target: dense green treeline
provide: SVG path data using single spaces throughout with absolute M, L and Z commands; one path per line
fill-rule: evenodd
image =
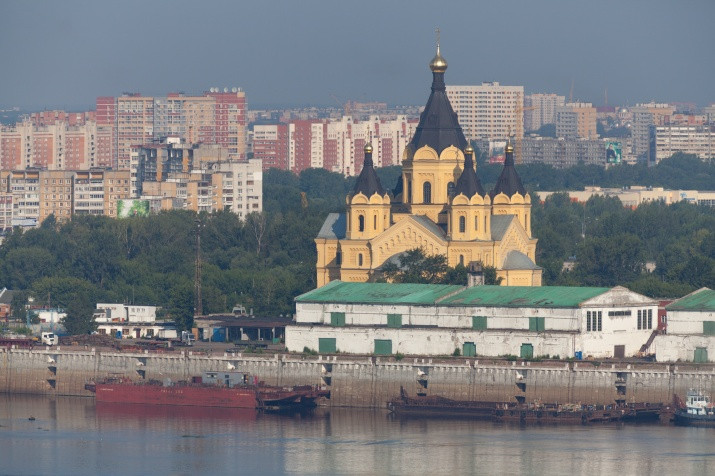
M 183 326 L 189 326 L 194 312 L 194 284 L 197 228 L 200 232 L 202 255 L 202 301 L 204 313 L 225 312 L 238 303 L 260 315 L 290 314 L 293 310 L 293 297 L 315 287 L 315 238 L 328 212 L 345 210 L 345 197 L 356 181 L 324 170 L 310 169 L 298 176 L 286 171 L 270 170 L 264 174 L 264 213 L 250 215 L 244 223 L 230 212 L 198 215 L 184 211 L 163 212 L 157 215 L 116 220 L 103 217 L 75 216 L 71 222 L 59 224 L 50 216 L 38 229 L 10 233 L 0 248 L 0 286 L 33 294 L 37 303 L 66 307 L 72 316 L 90 316 L 96 302 L 127 302 L 158 306 Z M 544 268 L 544 284 L 607 285 L 623 284 L 651 296 L 678 297 L 699 286 L 715 286 L 715 209 L 682 203 L 668 207 L 657 202 L 632 210 L 623 208 L 617 199 L 594 198 L 585 205 L 570 202 L 567 196 L 556 194 L 541 205 L 534 199 L 532 226 L 538 240 L 537 263 Z M 643 172 L 655 176 L 676 170 L 672 177 L 681 177 L 692 164 L 688 157 L 675 157 Z M 377 169 L 384 187 L 391 191 L 400 175 L 399 166 Z M 479 171 L 486 188 L 495 180 L 500 167 Z M 526 184 L 539 180 L 529 168 L 520 166 L 519 171 Z M 573 256 L 576 263 L 572 272 L 561 272 L 563 262 Z M 555 183 L 565 180 L 562 175 L 574 172 L 549 169 Z M 712 165 L 698 163 L 703 167 L 692 174 L 712 176 Z M 649 260 L 657 265 L 652 275 L 642 271 Z M 90 329 L 79 324 L 74 330 L 82 333 Z

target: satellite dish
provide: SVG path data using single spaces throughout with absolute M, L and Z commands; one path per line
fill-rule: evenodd
M 237 88 L 235 87 L 233 87 L 231 91 L 234 93 L 238 92 L 237 91 Z
M 226 87 L 224 87 L 224 93 L 227 93 L 228 92 L 228 88 Z

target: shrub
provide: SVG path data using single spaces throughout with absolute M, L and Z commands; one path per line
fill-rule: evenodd
M 452 356 L 457 357 L 459 357 L 461 354 L 461 352 L 459 348 L 455 348 L 453 352 Z

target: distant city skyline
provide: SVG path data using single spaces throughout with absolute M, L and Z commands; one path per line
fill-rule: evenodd
M 695 0 L 684 5 L 665 0 L 620 2 L 612 0 L 596 2 L 506 0 L 498 2 L 453 2 L 443 5 L 430 2 L 251 2 L 127 1 L 109 4 L 75 0 L 63 2 L 29 2 L 9 0 L 0 4 L 0 65 L 0 109 L 16 106 L 26 110 L 61 108 L 71 110 L 93 109 L 97 96 L 116 96 L 126 91 L 161 97 L 175 90 L 197 95 L 213 87 L 241 87 L 246 93 L 248 107 L 333 106 L 349 101 L 382 101 L 391 105 L 422 104 L 429 91 L 429 62 L 434 53 L 436 27 L 440 27 L 442 51 L 449 64 L 445 82 L 450 85 L 476 85 L 488 80 L 523 87 L 526 93 L 556 93 L 568 97 L 573 82 L 573 98 L 602 106 L 606 89 L 609 105 L 631 105 L 644 102 L 692 102 L 702 106 L 715 102 L 715 62 L 713 57 L 715 1 Z

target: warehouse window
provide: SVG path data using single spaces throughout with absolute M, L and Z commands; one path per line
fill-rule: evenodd
M 587 311 L 587 332 L 596 331 L 602 331 L 602 311 Z
M 487 317 L 485 316 L 473 316 L 472 319 L 472 328 L 476 330 L 487 330 L 488 327 L 487 322 Z
M 345 326 L 345 313 L 343 312 L 331 312 L 331 326 L 340 327 Z
M 708 335 L 715 335 L 715 321 L 703 321 L 703 334 Z
M 530 317 L 529 320 L 529 329 L 530 331 L 541 332 L 545 330 L 544 323 L 545 325 L 545 318 L 543 317 Z
M 402 326 L 402 315 L 400 314 L 388 314 L 387 317 L 387 326 L 391 328 L 401 328 Z

